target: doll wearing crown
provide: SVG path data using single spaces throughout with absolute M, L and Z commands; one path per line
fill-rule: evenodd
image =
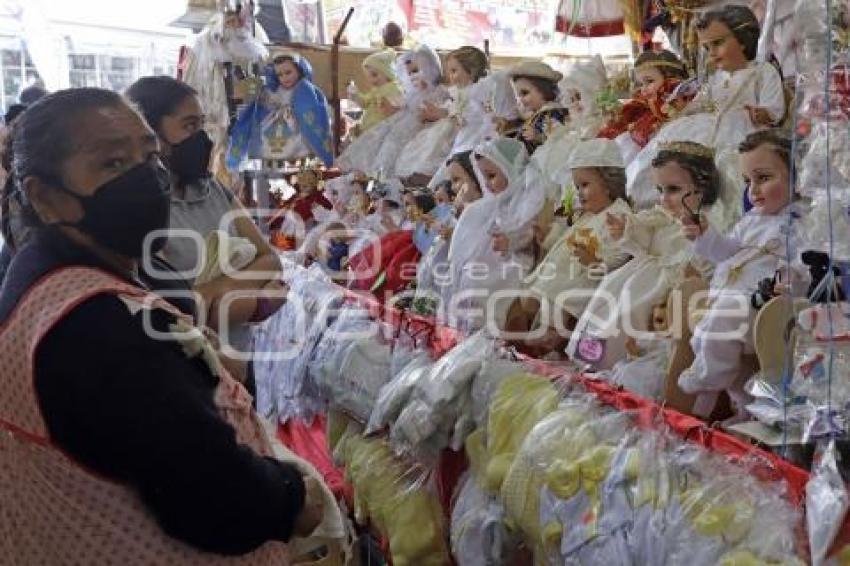
M 696 22 L 700 42 L 707 54 L 713 73 L 684 111 L 683 116 L 668 123 L 638 155 L 629 167 L 629 195 L 635 199 L 637 206 L 650 204 L 654 201 L 651 173 L 651 162 L 657 150 L 656 143 L 689 139 L 716 149 L 720 167 L 732 172 L 737 166 L 735 151 L 746 136 L 754 131 L 780 123 L 786 115 L 785 93 L 780 73 L 772 64 L 755 61 L 760 30 L 758 21 L 750 9 L 744 6 L 728 5 L 720 9 L 707 12 Z
M 581 357 L 581 341 L 594 340 L 601 346 L 593 359 L 583 359 L 599 370 L 607 370 L 626 355 L 628 338 L 635 339 L 635 331 L 642 333 L 650 329 L 645 326 L 653 305 L 662 301 L 689 275 L 709 276 L 712 270 L 711 262 L 695 256 L 692 244 L 684 236 L 680 221 L 682 215 L 705 212 L 714 220 L 720 214 L 719 194 L 723 189 L 712 149 L 692 142 L 674 142 L 664 144 L 653 162 L 653 172 L 657 188 L 656 207 L 633 214 L 608 214 L 606 220 L 605 239 L 608 245 L 631 257 L 625 265 L 605 275 L 580 318 L 568 347 L 568 354 Z
M 687 69 L 674 53 L 667 51 L 642 53 L 635 62 L 634 74 L 638 89 L 631 100 L 625 103 L 615 117 L 600 130 L 598 136 L 615 140 L 621 148 L 626 163 L 630 162 L 677 110 L 681 110 L 690 98 L 678 98 L 671 100 L 682 81 L 687 80 Z
M 257 99 L 242 111 L 232 131 L 228 156 L 228 167 L 235 171 L 246 157 L 259 158 L 274 162 L 293 161 L 314 156 L 319 158 L 327 165 L 331 165 L 333 161 L 328 104 L 324 94 L 312 81 L 312 68 L 309 61 L 295 53 L 276 56 L 265 72 L 265 85 Z

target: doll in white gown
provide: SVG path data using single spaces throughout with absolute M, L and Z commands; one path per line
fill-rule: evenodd
M 486 54 L 474 47 L 466 46 L 453 51 L 447 56 L 445 73 L 449 84 L 449 98 L 442 107 L 426 102 L 420 112 L 420 119 L 428 125 L 406 144 L 399 157 L 395 173 L 403 179 L 417 175 L 432 177 L 450 155 L 455 138 L 462 126 L 469 120 L 474 120 L 477 126 L 476 116 L 472 112 L 474 106 L 471 97 L 474 88 L 485 76 L 487 69 Z
M 695 357 L 693 364 L 679 376 L 678 384 L 684 392 L 697 395 L 693 410 L 695 415 L 707 418 L 711 415 L 721 392 L 726 391 L 740 417 L 749 398 L 743 390 L 743 384 L 750 376 L 741 374 L 741 355 L 753 352 L 752 327 L 756 312 L 751 306 L 751 297 L 763 279 L 775 277 L 791 287 L 799 287 L 801 292 L 808 287 L 808 274 L 802 267 L 798 258 L 800 242 L 796 233 L 799 223 L 793 221 L 798 209 L 789 193 L 791 140 L 787 132 L 768 130 L 752 133 L 741 146 L 741 171 L 750 184 L 748 195 L 754 206 L 740 221 L 727 236 L 712 226 L 703 214 L 698 223 L 687 217 L 682 217 L 686 236 L 695 239 L 695 252 L 715 264 L 709 295 L 709 308 L 696 326 L 691 342 Z
M 448 99 L 448 91 L 441 85 L 442 77 L 442 67 L 439 57 L 434 50 L 425 45 L 421 45 L 412 52 L 402 56 L 402 64 L 408 79 L 401 82 L 410 88 L 406 93 L 404 106 L 380 123 L 356 139 L 337 159 L 336 164 L 343 172 L 358 171 L 384 180 L 396 176 L 396 166 L 403 147 L 420 132 L 427 124 L 421 121 L 420 113 L 425 106 L 429 104 L 440 106 Z
M 515 291 L 521 288 L 523 278 L 532 267 L 533 222 L 545 202 L 541 183 L 527 182 L 528 155 L 522 142 L 507 138 L 497 138 L 476 148 L 474 154 L 474 168 L 484 196 L 465 207 L 453 232 L 448 254 L 453 286 L 452 299 L 447 312 L 448 323 L 469 332 L 481 328 L 489 321 L 499 327 L 503 324 L 509 304 L 507 296 L 500 300 L 490 300 L 495 291 Z
M 760 28 L 757 20 L 750 9 L 744 6 L 728 5 L 720 9 L 709 11 L 700 18 L 697 24 L 699 38 L 715 70 L 701 90 L 684 111 L 685 115 L 667 124 L 628 166 L 629 194 L 637 208 L 650 207 L 654 201 L 651 170 L 651 162 L 660 143 L 683 140 L 690 140 L 716 149 L 719 167 L 734 171 L 737 167 L 735 151 L 744 138 L 753 131 L 780 123 L 786 115 L 786 100 L 780 73 L 771 63 L 755 61 Z
M 691 242 L 684 235 L 680 221 L 683 214 L 696 213 L 700 208 L 716 223 L 715 205 L 724 187 L 714 163 L 712 149 L 690 142 L 677 142 L 662 146 L 653 162 L 657 191 L 657 204 L 654 208 L 619 217 L 610 214 L 607 220 L 606 240 L 632 258 L 623 266 L 605 276 L 581 317 L 568 347 L 568 354 L 592 364 L 595 369 L 608 369 L 625 357 L 627 340 L 647 331 L 652 306 L 662 301 L 688 276 L 710 277 L 713 266 L 706 260 L 695 256 Z M 600 347 L 592 350 L 599 353 L 589 360 L 581 350 L 582 341 L 596 340 Z

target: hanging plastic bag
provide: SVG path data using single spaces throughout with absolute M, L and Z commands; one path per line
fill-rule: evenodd
M 846 485 L 838 469 L 837 454 L 834 440 L 829 440 L 819 447 L 811 477 L 806 487 L 806 520 L 812 559 L 812 563 L 816 566 L 824 564 L 834 540 L 846 516 L 850 502 Z

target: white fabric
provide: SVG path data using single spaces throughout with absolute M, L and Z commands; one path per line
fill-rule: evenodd
M 471 476 L 468 475 L 459 482 L 459 488 L 451 518 L 451 534 L 452 552 L 458 563 L 467 566 L 494 566 L 505 563 L 509 549 L 510 538 L 504 523 L 504 508 L 497 498 L 488 495 L 479 487 Z
M 594 138 L 577 143 L 574 148 L 569 158 L 570 169 L 582 168 L 605 167 L 624 168 L 623 158 L 618 146 L 613 140 L 602 138 Z
M 791 245 L 790 258 L 796 261 L 800 242 L 794 234 L 787 238 L 789 207 L 778 215 L 761 215 L 752 211 L 741 219 L 727 238 L 712 227 L 695 242 L 695 252 L 716 264 L 709 295 L 713 302 L 709 310 L 696 326 L 691 342 L 695 357 L 694 364 L 680 375 L 679 384 L 685 393 L 698 394 L 697 405 L 701 416 L 708 416 L 713 408 L 719 391 L 727 390 L 735 405 L 742 410 L 748 399 L 738 375 L 741 355 L 753 352 L 752 327 L 756 311 L 750 308 L 750 296 L 757 288 L 760 280 L 772 277 L 786 260 L 786 241 Z M 745 334 L 737 338 L 718 338 L 716 333 L 732 333 L 743 324 L 747 325 Z M 738 305 L 747 306 L 744 316 L 732 316 L 728 311 L 742 308 Z M 715 337 L 707 337 L 706 333 L 712 333 Z
M 665 384 L 666 376 L 671 357 L 672 341 L 663 337 L 653 339 L 641 339 L 636 341 L 642 355 L 633 359 L 629 358 L 623 359 L 616 363 L 610 371 L 601 373 L 600 376 L 613 385 L 620 386 L 629 391 L 648 399 L 661 400 L 665 393 Z
M 650 207 L 656 202 L 651 163 L 663 142 L 693 141 L 715 149 L 718 168 L 721 174 L 732 180 L 728 185 L 728 190 L 721 191 L 724 205 L 729 212 L 726 220 L 729 226 L 735 221 L 735 212 L 740 209 L 743 189 L 738 169 L 737 148 L 746 136 L 757 129 L 751 122 L 745 106 L 765 107 L 774 119 L 780 120 L 786 111 L 783 87 L 779 74 L 771 64 L 753 64 L 732 74 L 720 70 L 711 76 L 703 89 L 688 107 L 687 112 L 695 112 L 667 123 L 627 167 L 627 192 L 638 209 Z
M 625 357 L 625 324 L 638 331 L 648 331 L 652 307 L 657 304 L 666 304 L 669 293 L 684 280 L 686 267 L 691 263 L 702 276 L 710 276 L 713 266 L 709 261 L 694 256 L 693 244 L 685 238 L 679 221 L 659 206 L 626 217 L 626 227 L 622 238 L 615 243 L 608 234 L 607 229 L 603 230 L 603 240 L 633 258 L 618 269 L 609 272 L 598 285 L 597 291 L 582 314 L 567 350 L 571 356 L 575 355 L 580 337 L 589 335 L 605 340 L 604 357 L 594 365 L 598 369 L 608 369 Z M 616 298 L 618 302 L 613 306 L 607 299 Z M 612 306 L 617 307 L 615 312 L 610 311 Z
M 453 155 L 466 151 L 471 151 L 477 146 L 499 136 L 498 125 L 499 120 L 513 120 L 519 117 L 515 93 L 509 77 L 504 71 L 497 71 L 484 77 L 468 89 L 468 99 L 458 116 L 459 127 L 450 150 L 429 184 L 429 188 L 434 188 L 447 177 L 445 160 Z
M 565 73 L 559 84 L 562 98 L 561 102 L 573 112 L 574 107 L 571 97 L 576 92 L 580 95 L 582 107 L 587 109 L 594 105 L 596 94 L 604 88 L 608 82 L 607 72 L 601 55 L 597 55 L 586 63 L 579 62 L 573 63 Z
M 448 99 L 448 90 L 439 85 L 442 72 L 439 58 L 433 50 L 426 46 L 421 46 L 409 56 L 414 57 L 419 67 L 419 71 L 415 77 L 410 77 L 405 71 L 403 84 L 409 85 L 403 108 L 360 136 L 349 145 L 336 160 L 336 165 L 345 172 L 358 171 L 386 180 L 395 176 L 398 159 L 405 145 L 415 137 L 426 125 L 419 119 L 419 112 L 425 101 L 440 105 Z M 418 83 L 424 81 L 424 86 Z
M 225 231 L 216 230 L 207 235 L 205 243 L 206 247 L 206 256 L 204 266 L 195 281 L 195 285 L 201 285 L 219 277 L 227 271 L 238 271 L 252 263 L 257 255 L 256 246 L 247 238 L 229 236 Z
M 600 269 L 583 265 L 573 253 L 572 242 L 574 238 L 590 245 L 598 245 L 597 256 L 601 265 L 602 273 L 614 271 L 626 261 L 628 256 L 604 236 L 607 232 L 606 221 L 607 214 L 627 215 L 631 212 L 627 202 L 617 199 L 602 211 L 596 214 L 583 214 L 552 247 L 545 257 L 525 281 L 525 286 L 547 301 L 548 306 L 557 305 L 574 317 L 579 318 L 586 308 L 594 290 L 600 283 Z
M 543 206 L 545 198 L 543 187 L 540 183 L 527 183 L 528 156 L 521 142 L 500 138 L 479 146 L 475 151 L 494 162 L 508 178 L 508 188 L 496 196 L 488 191 L 482 175 L 475 165 L 479 183 L 484 191 L 484 197 L 465 208 L 454 231 L 449 251 L 449 260 L 456 292 L 471 290 L 484 290 L 488 294 L 501 289 L 519 289 L 522 279 L 532 266 L 530 248 L 533 238 L 533 222 Z M 492 236 L 496 230 L 508 236 L 510 243 L 510 251 L 505 256 L 492 250 Z M 471 308 L 481 307 L 486 298 L 471 298 L 462 305 Z M 505 317 L 507 307 L 501 304 L 493 315 L 497 324 Z M 463 326 L 468 322 L 474 328 L 479 322 L 473 319 L 457 321 Z

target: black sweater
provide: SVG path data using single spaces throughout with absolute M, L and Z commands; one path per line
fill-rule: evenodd
M 304 485 L 297 469 L 257 454 L 236 442 L 234 429 L 219 415 L 212 399 L 217 380 L 200 360 L 187 358 L 178 344 L 150 339 L 143 330 L 141 316 L 132 316 L 125 305 L 116 297 L 102 294 L 80 304 L 51 330 L 38 347 L 35 362 L 35 389 L 52 441 L 81 464 L 102 475 L 134 488 L 166 533 L 200 549 L 223 554 L 244 554 L 271 540 L 287 541 L 304 502 Z M 7 319 L 22 294 L 43 275 L 59 267 L 71 265 L 105 267 L 93 256 L 53 234 L 50 238 L 38 237 L 14 257 L 0 295 L 0 324 Z M 156 311 L 152 321 L 160 332 L 167 329 L 171 316 Z M 148 278 L 147 287 L 163 290 Z M 193 305 L 183 303 L 180 310 L 191 311 Z

